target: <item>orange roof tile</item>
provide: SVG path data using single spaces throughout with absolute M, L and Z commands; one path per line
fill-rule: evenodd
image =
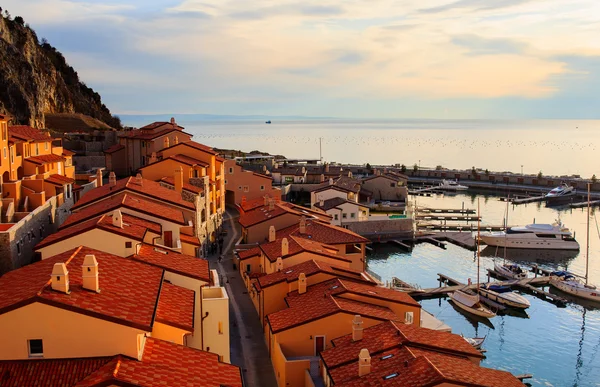
M 141 196 L 125 192 L 116 195 L 83 208 L 72 213 L 58 229 L 65 228 L 70 225 L 107 213 L 120 208 L 125 208 L 161 219 L 187 226 L 182 211 L 168 204 L 162 204 L 158 202 L 147 200 Z
M 76 154 L 76 152 L 66 149 L 63 148 L 62 153 L 63 156 L 72 156 Z
M 52 184 L 62 186 L 68 184 L 72 184 L 76 181 L 75 180 L 58 174 L 55 174 L 51 175 L 47 178 L 44 181 Z
M 200 246 L 200 242 L 198 237 L 185 234 L 184 233 L 180 233 L 180 237 L 181 243 L 191 244 L 192 245 L 196 246 Z
M 35 302 L 45 303 L 116 323 L 150 331 L 153 323 L 153 318 L 163 278 L 163 270 L 158 268 L 85 247 L 79 247 L 10 272 L 0 278 L 0 314 L 4 313 L 24 305 Z M 89 254 L 94 254 L 98 263 L 101 292 L 97 293 L 82 288 L 82 266 L 84 257 Z M 70 295 L 52 290 L 49 279 L 54 263 L 64 263 L 69 271 Z
M 123 145 L 119 144 L 116 144 L 104 150 L 104 153 L 112 154 L 118 151 L 127 148 Z
M 167 282 L 163 282 L 157 308 L 155 321 L 191 332 L 194 330 L 194 315 L 195 291 L 171 284 Z
M 116 186 L 104 185 L 91 190 L 84 195 L 71 209 L 79 208 L 113 195 L 124 190 L 141 195 L 146 196 L 152 199 L 166 202 L 177 206 L 184 207 L 191 210 L 196 210 L 193 203 L 183 200 L 180 194 L 168 188 L 161 186 L 161 184 L 147 179 L 141 179 L 141 185 L 138 181 L 136 177 L 130 177 L 116 181 Z
M 240 207 L 243 212 L 247 212 L 255 209 L 264 206 L 264 197 L 263 197 L 255 199 L 249 200 L 247 200 L 239 204 Z M 263 196 L 267 196 L 268 198 L 272 198 L 271 194 L 267 194 Z
M 170 149 L 179 146 L 184 146 L 191 147 L 198 150 L 208 153 L 212 155 L 217 155 L 217 152 L 212 148 L 203 144 L 198 143 L 194 141 L 190 140 L 191 141 L 183 141 L 176 144 L 171 145 L 169 148 L 164 148 L 166 149 Z
M 241 214 L 238 222 L 244 227 L 250 227 L 252 226 L 282 215 L 287 213 L 296 215 L 299 217 L 303 216 L 308 217 L 315 218 L 320 220 L 329 222 L 331 220 L 331 216 L 321 211 L 317 211 L 287 202 L 275 202 L 272 211 L 268 205 L 264 207 L 264 198 L 263 201 L 263 206 L 252 209 Z
M 198 258 L 172 251 L 168 251 L 148 244 L 143 244 L 138 253 L 129 257 L 135 260 L 151 265 L 159 267 L 168 271 L 189 277 L 201 280 L 210 283 L 209 265 L 207 259 Z
M 261 254 L 261 249 L 258 247 L 254 247 L 248 250 L 240 251 L 237 254 L 241 261 L 242 260 L 247 259 L 253 257 L 260 256 Z
M 54 139 L 48 135 L 47 132 L 43 132 L 39 130 L 26 125 L 17 125 L 8 127 L 9 135 L 23 141 L 51 141 Z
M 183 187 L 182 187 L 184 191 L 187 191 L 195 194 L 199 194 L 205 191 L 204 190 L 204 189 L 184 182 Z M 163 177 L 160 181 L 169 185 L 174 188 L 174 178 L 172 177 Z
M 173 126 L 174 125 L 170 122 L 166 121 L 157 121 L 139 128 L 141 130 L 152 130 L 164 125 L 169 125 Z M 182 129 L 184 129 L 185 128 L 176 124 L 176 126 Z
M 170 159 L 192 166 L 197 166 L 208 167 L 211 165 L 210 164 L 200 160 L 195 159 L 191 157 L 181 154 L 177 154 L 172 156 L 171 156 L 166 159 L 162 159 L 165 160 Z
M 107 214 L 79 223 L 73 223 L 62 228 L 55 233 L 51 234 L 35 246 L 35 249 L 39 249 L 84 233 L 93 229 L 99 229 L 119 235 L 142 241 L 145 235 L 148 230 L 156 234 L 161 234 L 162 229 L 160 224 L 146 220 L 127 214 L 122 214 L 123 224 L 123 229 L 119 228 L 113 225 L 112 220 L 112 214 Z
M 381 299 L 403 304 L 415 306 L 420 308 L 420 304 L 405 292 L 395 290 L 380 286 L 375 286 L 371 284 L 366 284 L 340 278 L 338 281 L 344 289 L 350 293 L 356 294 L 370 298 Z
M 118 136 L 121 137 L 142 140 L 153 140 L 157 138 L 168 134 L 172 132 L 176 132 L 181 133 L 187 135 L 191 137 L 192 135 L 181 130 L 176 128 L 169 128 L 163 129 L 155 132 L 142 129 L 132 130 Z
M 27 161 L 40 165 L 51 163 L 53 163 L 60 162 L 65 160 L 64 157 L 58 155 L 52 154 L 46 154 L 48 155 L 44 155 L 29 157 L 23 160 Z

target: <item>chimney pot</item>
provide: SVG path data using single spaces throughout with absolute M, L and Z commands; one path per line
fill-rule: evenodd
M 264 201 L 264 205 L 265 207 L 268 206 L 269 202 L 268 200 L 268 196 L 266 195 L 263 197 Z
M 283 270 L 283 261 L 281 257 L 278 257 L 276 261 L 276 272 L 279 272 Z
M 333 185 L 333 180 L 331 177 L 329 180 L 329 185 Z
M 357 341 L 362 340 L 363 336 L 363 321 L 361 316 L 359 315 L 355 315 L 353 320 L 352 323 L 352 339 L 353 341 Z
M 306 217 L 304 216 L 302 216 L 300 220 L 299 229 L 300 234 L 305 234 L 306 232 Z
M 306 281 L 306 277 L 305 273 L 300 273 L 298 279 L 298 292 L 299 294 L 303 294 L 306 293 L 306 285 L 307 287 Z
M 97 169 L 96 171 L 96 175 L 97 187 L 101 187 L 103 183 L 102 181 L 102 177 L 103 178 L 101 169 Z
M 149 164 L 151 164 L 157 161 L 157 156 L 156 152 L 152 152 L 151 155 L 150 159 Z
M 138 185 L 142 186 L 143 184 L 143 179 L 141 174 L 139 172 L 136 176 L 136 181 Z
M 289 244 L 287 238 L 283 238 L 282 241 L 281 249 L 281 253 L 282 257 L 287 256 L 289 253 Z
M 359 357 L 359 377 L 361 377 L 370 373 L 371 367 L 371 358 L 368 349 L 364 348 L 360 350 Z
M 52 270 L 51 279 L 51 285 L 53 290 L 63 293 L 68 294 L 70 293 L 69 288 L 69 280 L 68 271 L 64 263 L 55 263 Z
M 94 255 L 86 255 L 83 262 L 82 269 L 83 288 L 94 292 L 99 293 L 100 291 L 99 287 L 98 272 L 98 263 Z
M 269 229 L 269 242 L 274 242 L 276 239 L 276 231 L 274 226 L 270 226 Z
M 325 180 L 325 176 L 326 175 L 322 174 L 320 176 L 320 181 L 322 184 Z
M 326 164 L 325 167 L 325 172 L 327 172 L 327 174 L 330 170 L 329 164 Z
M 170 122 L 172 125 L 176 125 L 176 122 L 174 117 L 172 117 L 170 118 Z
M 123 229 L 123 223 L 122 214 L 120 210 L 118 209 L 116 210 L 114 210 L 112 216 L 112 220 L 113 226 L 119 228 Z
M 109 184 L 111 187 L 116 185 L 116 176 L 114 172 L 110 172 L 109 177 Z
M 180 165 L 175 169 L 174 178 L 174 185 L 175 191 L 181 194 L 183 190 L 183 169 Z
M 270 211 L 274 210 L 275 202 L 275 200 L 274 199 L 270 199 L 269 202 L 269 211 Z

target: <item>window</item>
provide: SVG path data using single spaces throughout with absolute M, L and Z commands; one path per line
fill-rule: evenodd
M 251 272 L 251 264 L 247 264 L 246 267 L 246 272 L 249 273 Z
M 145 146 L 145 141 L 142 141 L 141 143 L 141 147 L 144 148 Z
M 7 149 L 5 146 L 3 149 L 3 156 L 5 160 L 7 157 Z
M 125 241 L 125 247 L 128 248 L 132 248 L 132 243 L 131 241 L 127 241 L 126 243 Z
M 16 247 L 17 245 L 17 251 L 19 256 L 21 253 L 21 249 L 20 242 L 17 242 Z
M 14 147 L 10 147 L 10 159 L 11 161 L 9 162 L 14 163 Z
M 261 185 L 260 188 L 261 191 L 264 191 L 265 187 L 264 185 Z
M 36 156 L 39 155 L 39 143 L 35 143 Z
M 224 322 L 220 321 L 218 323 L 218 332 L 219 334 L 223 334 L 223 323 Z
M 242 186 L 238 186 L 238 190 L 242 190 Z
M 343 213 L 342 216 L 343 219 L 346 219 L 347 218 L 347 214 L 345 213 Z
M 144 156 L 142 156 L 141 161 L 142 166 L 145 166 L 146 162 L 146 157 Z
M 229 168 L 229 174 L 233 174 L 233 168 Z
M 249 192 L 249 186 L 244 186 L 243 192 L 244 191 L 245 192 Z
M 28 340 L 29 352 L 29 356 L 32 357 L 39 357 L 43 356 L 43 343 L 42 339 L 30 339 L 32 340 Z
M 334 214 L 334 220 L 338 220 L 339 219 L 338 214 Z
M 355 213 L 351 213 L 350 216 L 351 218 L 355 218 Z
M 227 185 L 227 179 L 225 179 L 224 183 Z
M 390 182 L 390 187 L 394 188 L 396 185 L 393 181 L 391 184 Z
M 48 142 L 45 142 L 45 150 L 48 150 Z

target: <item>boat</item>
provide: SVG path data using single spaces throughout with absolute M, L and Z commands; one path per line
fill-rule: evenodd
M 497 272 L 500 276 L 511 279 L 522 279 L 527 278 L 527 272 L 520 267 L 516 264 L 502 263 L 504 264 L 494 263 L 494 271 Z
M 271 124 L 271 120 L 269 120 L 264 123 L 268 124 Z
M 458 307 L 471 314 L 482 317 L 489 318 L 496 316 L 497 315 L 481 303 L 479 291 L 480 260 L 479 247 L 479 238 L 477 238 L 477 281 L 476 294 L 470 294 L 462 290 L 457 290 L 451 293 L 450 297 L 454 304 Z M 478 220 L 478 237 L 480 232 L 480 221 Z M 479 200 L 478 202 L 478 208 L 477 215 L 480 220 L 479 211 Z
M 464 340 L 476 349 L 479 350 L 481 349 L 486 337 L 487 336 L 481 337 L 476 337 L 472 338 L 466 337 L 461 334 L 461 338 L 462 336 Z
M 447 180 L 443 179 L 439 186 L 439 188 L 443 190 L 454 191 L 464 191 L 468 189 L 468 186 L 460 185 L 457 181 Z
M 497 315 L 481 303 L 479 294 L 469 294 L 461 290 L 458 290 L 451 293 L 450 297 L 454 304 L 465 311 L 475 315 L 487 318 L 491 318 Z
M 531 306 L 529 301 L 524 297 L 514 292 L 508 286 L 492 285 L 486 284 L 488 285 L 483 285 L 480 289 L 480 295 L 490 300 L 506 306 L 521 309 L 526 309 Z
M 555 272 L 551 273 L 550 280 L 550 284 L 560 290 L 568 294 L 588 300 L 600 302 L 600 290 L 595 285 L 588 283 L 589 273 L 589 229 L 590 207 L 590 195 L 591 183 L 588 183 L 588 193 L 587 220 L 586 243 L 586 273 L 582 280 L 573 274 L 565 271 Z
M 548 193 L 545 196 L 545 198 L 551 198 L 567 196 L 573 194 L 574 194 L 574 187 L 568 185 L 568 184 L 564 183 L 559 186 L 554 188 Z
M 552 224 L 530 224 L 525 226 L 509 227 L 506 231 L 488 232 L 481 233 L 481 241 L 490 246 L 525 249 L 536 249 L 579 250 L 579 244 L 575 239 L 572 233 L 559 221 Z

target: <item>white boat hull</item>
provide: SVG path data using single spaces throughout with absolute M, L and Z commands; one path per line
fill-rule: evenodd
M 519 238 L 490 235 L 481 234 L 480 237 L 482 242 L 490 246 L 524 249 L 532 249 L 539 250 L 543 249 L 564 250 L 579 250 L 579 243 L 576 241 L 568 241 L 556 238 L 544 238 L 534 237 L 530 238 L 522 237 Z
M 527 278 L 527 272 L 524 271 L 520 273 L 516 273 L 512 271 L 508 268 L 502 265 L 495 263 L 494 266 L 494 270 L 500 275 L 507 278 L 514 279 L 522 279 Z
M 559 278 L 553 277 L 550 281 L 551 285 L 564 292 L 573 296 L 593 301 L 600 302 L 600 289 L 595 289 L 586 287 L 582 284 L 576 282 L 570 281 L 565 281 Z
M 467 305 L 460 301 L 460 298 L 455 297 L 455 293 L 450 293 L 450 297 L 455 304 L 455 305 L 469 313 L 482 317 L 489 318 L 495 317 L 497 315 L 485 307 L 479 302 L 472 306 Z
M 479 293 L 484 297 L 485 297 L 500 304 L 515 308 L 522 309 L 526 309 L 530 307 L 530 304 L 528 300 L 522 296 L 512 292 L 508 293 L 500 293 L 482 288 Z

